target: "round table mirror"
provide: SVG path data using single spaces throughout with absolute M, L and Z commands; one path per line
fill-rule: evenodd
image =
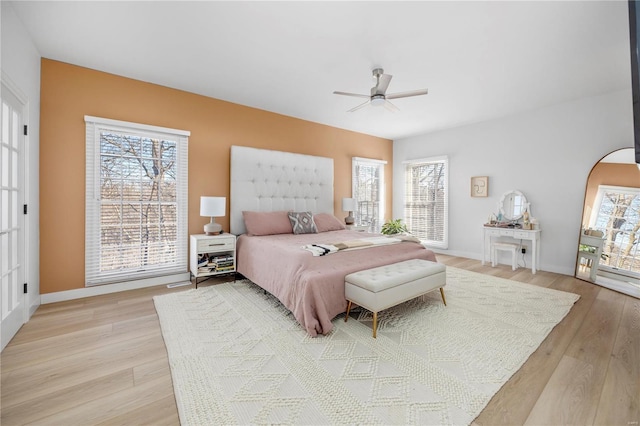
M 500 211 L 505 219 L 514 221 L 520 219 L 527 209 L 527 200 L 522 192 L 516 190 L 512 190 L 503 194 L 500 201 Z

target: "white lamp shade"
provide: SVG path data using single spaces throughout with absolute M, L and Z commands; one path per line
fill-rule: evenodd
M 225 216 L 226 210 L 226 197 L 214 197 L 202 196 L 200 202 L 200 216 L 213 217 L 221 217 Z
M 342 211 L 346 211 L 351 212 L 349 211 L 354 211 L 356 207 L 356 200 L 353 198 L 343 198 L 342 201 Z

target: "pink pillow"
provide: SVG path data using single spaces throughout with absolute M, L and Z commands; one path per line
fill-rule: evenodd
M 345 225 L 338 219 L 334 216 L 330 214 L 326 213 L 320 213 L 313 216 L 313 219 L 316 225 L 317 233 L 337 230 L 342 230 L 346 229 Z
M 287 211 L 262 212 L 250 211 L 243 211 L 243 216 L 247 234 L 256 236 L 280 234 L 289 234 L 293 233 L 292 226 Z

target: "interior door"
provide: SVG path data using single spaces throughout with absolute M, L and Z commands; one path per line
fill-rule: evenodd
M 25 307 L 25 296 L 23 291 L 24 275 L 24 240 L 23 187 L 24 165 L 23 104 L 3 82 L 1 87 L 0 142 L 0 304 L 1 315 L 0 350 L 4 348 L 17 332 L 25 321 L 26 314 Z

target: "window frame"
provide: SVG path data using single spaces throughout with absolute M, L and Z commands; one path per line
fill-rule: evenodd
M 409 189 L 408 174 L 409 170 L 415 167 L 439 163 L 445 165 L 442 176 L 443 182 L 442 182 L 444 194 L 443 198 L 442 237 L 442 241 L 420 238 L 422 243 L 429 247 L 441 249 L 448 249 L 448 233 L 449 181 L 449 169 L 450 169 L 448 156 L 444 155 L 403 161 L 402 164 L 404 167 L 404 184 L 403 219 L 408 228 L 409 232 L 416 233 L 418 231 L 412 231 L 411 226 L 412 221 L 407 212 L 409 205 L 411 195 Z
M 359 157 L 352 157 L 352 198 L 356 199 L 356 204 L 358 207 L 358 200 L 359 196 L 358 191 L 358 181 L 357 166 L 361 165 L 374 166 L 378 168 L 378 179 L 379 183 L 378 188 L 378 208 L 376 222 L 372 223 L 363 223 L 357 207 L 353 214 L 356 226 L 367 226 L 369 227 L 368 231 L 378 233 L 380 230 L 385 220 L 385 205 L 386 201 L 385 190 L 386 185 L 384 171 L 387 161 L 383 160 Z
M 107 284 L 127 282 L 131 283 L 149 278 L 182 274 L 187 270 L 188 262 L 188 145 L 189 131 L 161 127 L 90 116 L 85 116 L 86 134 L 86 165 L 85 222 L 85 287 Z M 175 202 L 176 218 L 175 254 L 172 261 L 163 264 L 149 265 L 145 268 L 133 268 L 121 271 L 100 271 L 101 243 L 101 161 L 100 134 L 104 131 L 176 142 L 176 197 Z

